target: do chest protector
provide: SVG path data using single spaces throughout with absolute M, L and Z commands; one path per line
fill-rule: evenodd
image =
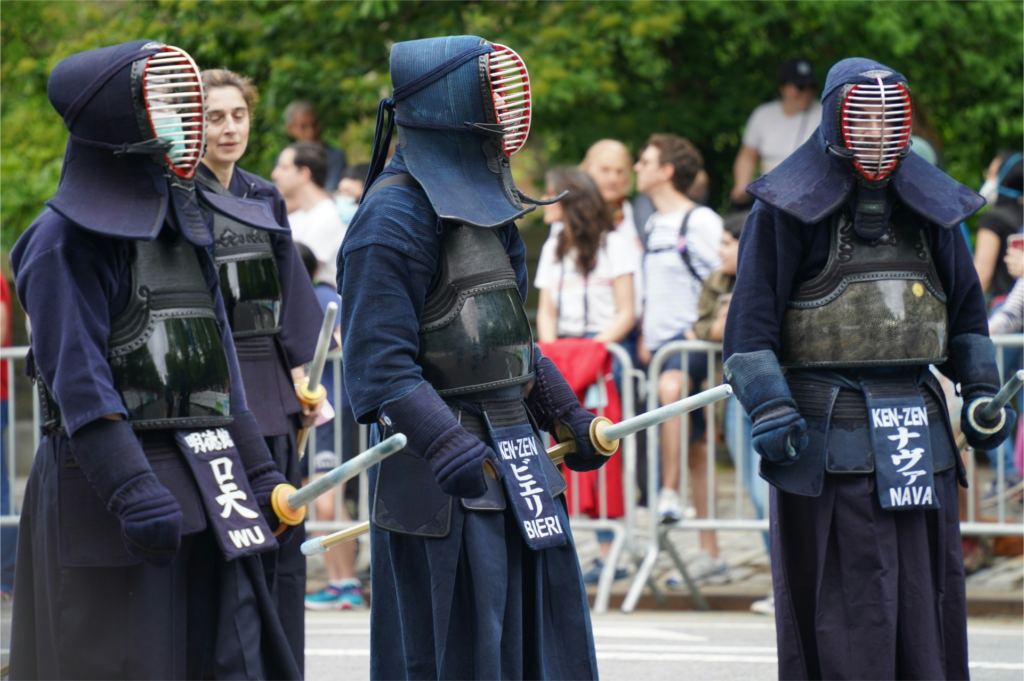
M 127 410 L 129 425 L 136 430 L 222 426 L 231 423 L 230 408 L 231 379 L 212 299 L 194 246 L 166 228 L 155 241 L 133 241 L 136 257 L 130 268 L 131 295 L 125 309 L 112 319 L 108 347 L 108 355 L 114 382 Z M 44 429 L 58 432 L 62 431 L 59 410 L 51 396 L 47 395 L 44 404 Z
M 501 240 L 493 230 L 445 223 L 441 241 L 441 269 L 439 282 L 426 299 L 419 329 L 419 354 L 416 361 L 423 371 L 423 376 L 442 397 L 461 395 L 529 382 L 534 377 L 530 369 L 533 344 L 532 331 L 520 297 L 515 274 Z
M 281 284 L 268 232 L 245 225 L 224 213 L 213 211 L 214 258 L 219 270 L 220 284 L 226 312 L 235 339 L 277 334 L 281 330 L 280 317 L 283 297 Z M 196 180 L 215 193 L 230 196 L 226 189 L 218 183 L 198 174 Z
M 831 243 L 828 263 L 818 276 L 798 286 L 787 305 L 781 327 L 780 365 L 792 368 L 847 368 L 939 364 L 945 361 L 948 329 L 947 298 L 940 283 L 922 226 L 913 216 L 898 208 L 893 213 L 885 236 L 875 240 L 864 239 L 856 234 L 852 219 L 843 211 L 831 218 Z
M 416 362 L 422 369 L 423 377 L 443 397 L 452 397 L 523 384 L 532 380 L 533 339 L 532 330 L 520 297 L 515 273 L 503 244 L 494 230 L 444 222 L 440 251 L 441 265 L 438 282 L 426 298 L 419 328 L 419 350 Z M 410 174 L 396 174 L 377 181 L 363 199 L 388 186 L 418 187 L 419 183 Z

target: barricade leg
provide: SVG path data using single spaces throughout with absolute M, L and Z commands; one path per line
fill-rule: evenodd
M 669 528 L 666 527 L 659 532 L 659 548 L 667 553 L 679 571 L 684 580 L 697 608 L 703 611 L 710 610 L 709 606 L 699 589 L 697 585 L 689 575 L 685 563 L 668 536 Z
M 608 527 L 614 532 L 614 538 L 599 579 L 597 592 L 595 597 L 594 608 L 595 613 L 600 614 L 607 612 L 611 589 L 614 581 L 614 576 L 618 565 L 618 561 L 625 543 L 625 530 L 618 522 Z

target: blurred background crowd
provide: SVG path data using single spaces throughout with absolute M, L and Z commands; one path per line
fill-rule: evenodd
M 336 256 L 363 190 L 378 99 L 390 94 L 387 55 L 392 42 L 448 34 L 474 33 L 518 50 L 530 70 L 535 100 L 531 139 L 512 162 L 518 185 L 552 197 L 569 189 L 569 198 L 533 214 L 519 224 L 528 252 L 535 337 L 560 366 L 587 406 L 610 410 L 608 395 L 632 380 L 602 346 L 618 342 L 641 369 L 663 345 L 680 340 L 721 341 L 735 276 L 738 245 L 751 198 L 745 184 L 778 165 L 814 132 L 821 118 L 818 87 L 835 60 L 860 55 L 892 65 L 907 76 L 915 97 L 914 152 L 987 197 L 988 207 L 962 227 L 990 304 L 993 334 L 1022 331 L 1024 248 L 1024 171 L 1021 3 L 704 2 L 700 3 L 410 3 L 369 2 L 199 3 L 5 2 L 0 40 L 2 181 L 0 193 L 4 279 L 10 277 L 9 249 L 57 186 L 67 133 L 46 99 L 46 78 L 57 61 L 76 51 L 148 36 L 183 48 L 205 69 L 211 117 L 205 162 L 212 171 L 231 163 L 273 180 L 287 203 L 291 228 L 323 307 L 335 300 Z M 666 521 L 706 515 L 708 460 L 705 414 L 661 428 L 661 489 L 645 491 L 645 502 Z M 733 459 L 744 457 L 745 484 L 759 518 L 767 512 L 767 492 L 748 442 L 750 423 L 734 400 L 727 403 L 720 435 Z M 696 353 L 684 364 L 677 354 L 665 364 L 654 388 L 662 404 L 708 386 L 707 355 Z M 310 608 L 360 606 L 350 552 L 332 552 L 328 589 L 311 595 Z M 987 458 L 1007 471 L 1005 487 L 980 492 L 989 499 L 1004 493 L 1020 505 L 1021 433 Z M 697 580 L 729 577 L 714 532 L 703 532 L 689 572 Z M 26 345 L 25 325 L 3 282 L 3 344 Z M 13 569 L 12 528 L 3 529 L 3 589 L 10 593 L 8 561 Z M 572 492 L 592 515 L 595 503 L 583 479 Z M 321 426 L 316 441 L 331 455 L 335 436 Z M 1004 353 L 1006 370 L 1021 367 L 1020 347 Z M 611 468 L 609 498 L 624 485 L 619 468 Z M 680 475 L 683 434 L 689 443 L 688 476 Z M 591 387 L 607 367 L 608 384 L 598 397 Z M 5 513 L 11 498 L 5 459 L 3 485 Z M 681 503 L 679 479 L 690 480 L 688 503 Z M 595 583 L 603 565 L 600 558 L 585 573 Z M 612 536 L 598 533 L 604 556 Z M 333 518 L 335 509 L 325 505 L 317 517 Z M 754 605 L 771 613 L 771 598 Z M 355 427 L 341 399 L 342 418 Z M 8 400 L 6 372 L 0 386 Z

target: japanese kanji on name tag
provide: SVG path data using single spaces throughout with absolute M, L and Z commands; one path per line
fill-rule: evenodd
M 565 545 L 567 540 L 564 528 L 544 473 L 541 458 L 547 456 L 529 422 L 510 426 L 492 427 L 488 421 L 489 433 L 492 444 L 504 469 L 503 479 L 506 495 L 511 503 L 524 540 L 530 548 L 536 550 Z
M 179 445 L 195 476 L 210 525 L 227 560 L 231 560 L 240 556 L 260 553 L 277 548 L 277 543 L 254 498 L 234 444 L 226 428 L 212 428 L 199 431 L 176 431 L 175 435 Z
M 881 505 L 886 510 L 904 510 L 941 507 L 935 494 L 928 414 L 924 401 L 916 387 L 908 386 L 902 389 L 905 394 L 894 395 L 891 384 L 881 387 L 865 381 L 862 385 L 866 399 L 874 452 L 876 484 Z

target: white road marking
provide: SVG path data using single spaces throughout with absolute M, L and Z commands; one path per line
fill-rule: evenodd
M 1017 670 L 1024 670 L 1024 663 L 1014 663 L 992 662 L 979 661 L 977 662 L 969 662 L 969 668 L 976 669 L 994 669 Z
M 740 646 L 686 646 L 602 645 L 597 647 L 596 657 L 601 660 L 652 662 L 704 662 L 727 663 L 776 664 L 778 658 L 773 654 L 740 654 L 744 653 L 775 653 L 772 647 Z M 305 655 L 311 657 L 367 657 L 371 654 L 369 648 L 305 648 Z M 1024 663 L 1006 662 L 973 661 L 968 664 L 971 669 L 1014 670 L 1024 670 Z
M 698 645 L 654 645 L 632 644 L 603 644 L 599 643 L 595 645 L 598 652 L 640 652 L 663 653 L 703 653 L 726 654 L 763 654 L 776 655 L 776 648 L 772 646 L 745 646 L 711 645 L 702 646 Z
M 972 628 L 968 627 L 968 634 L 996 636 L 1011 636 L 1021 638 L 1024 633 L 1021 628 L 1008 628 L 1004 629 L 998 628 Z
M 659 654 L 603 652 L 599 651 L 595 654 L 598 660 L 665 662 L 702 662 L 737 663 L 776 664 L 778 659 L 774 656 L 755 656 L 733 655 L 663 653 Z
M 614 638 L 679 641 L 707 641 L 706 637 L 689 634 L 683 632 L 665 629 L 623 626 L 605 626 L 595 625 L 593 629 L 594 638 Z
M 670 628 L 664 630 L 674 631 L 678 629 L 687 629 L 694 628 L 703 630 L 714 629 L 720 629 L 735 630 L 739 629 L 748 630 L 775 630 L 774 623 L 764 623 L 724 622 L 711 622 L 707 623 L 687 622 L 671 622 L 663 625 Z M 631 629 L 634 627 L 628 626 L 624 626 L 625 629 Z M 596 624 L 594 629 L 598 628 Z
M 350 657 L 369 656 L 371 650 L 367 649 L 345 649 L 341 648 L 333 649 L 328 649 L 320 648 L 318 649 L 306 648 L 304 652 L 306 656 L 335 657 Z

